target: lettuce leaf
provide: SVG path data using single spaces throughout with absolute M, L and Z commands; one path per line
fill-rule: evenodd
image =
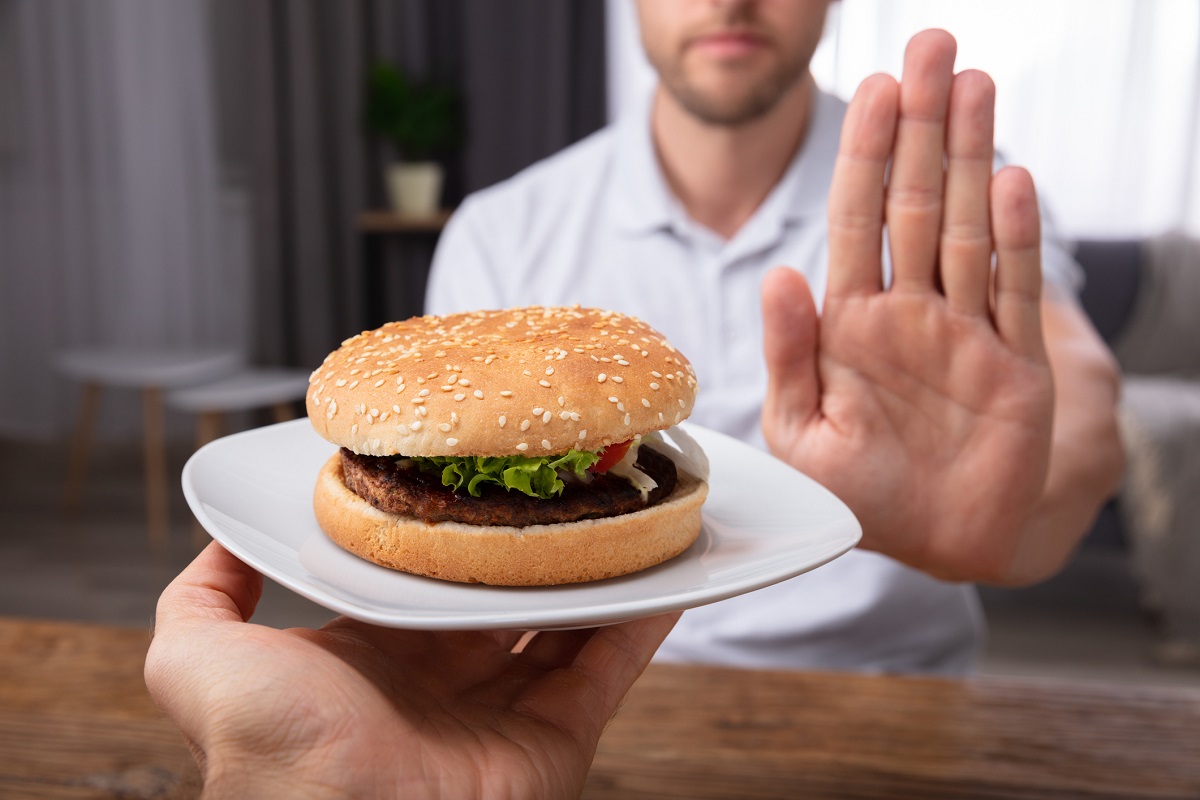
M 481 497 L 481 485 L 496 484 L 510 491 L 514 490 L 543 499 L 549 499 L 562 493 L 565 485 L 558 475 L 558 470 L 566 470 L 582 477 L 600 458 L 599 452 L 572 450 L 565 454 L 537 457 L 519 455 L 502 457 L 467 456 L 463 457 L 449 456 L 411 457 L 416 466 L 426 472 L 440 472 L 443 485 L 458 491 L 464 488 L 471 496 Z

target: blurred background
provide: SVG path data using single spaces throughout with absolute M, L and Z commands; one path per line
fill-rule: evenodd
M 442 225 L 466 194 L 497 182 L 622 116 L 652 85 L 629 0 L 294 0 L 0 0 L 0 367 L 7 379 L 0 395 L 0 614 L 146 625 L 161 587 L 190 559 L 199 541 L 179 488 L 180 469 L 196 446 L 220 434 L 298 415 L 308 374 L 342 339 L 360 330 L 421 312 L 426 271 Z M 1200 5 L 1188 0 L 844 0 L 834 6 L 812 68 L 820 86 L 845 98 L 873 71 L 898 73 L 907 38 L 924 27 L 946 27 L 959 41 L 959 66 L 986 69 L 997 82 L 997 143 L 1007 160 L 1029 167 L 1063 237 L 1074 242 L 1088 281 L 1082 301 L 1127 374 L 1122 423 L 1131 458 L 1127 480 L 1068 569 L 1049 583 L 1021 591 L 983 590 L 992 636 L 982 669 L 989 673 L 1200 685 L 1200 219 Z M 315 624 L 332 615 L 275 586 L 259 611 L 269 625 Z

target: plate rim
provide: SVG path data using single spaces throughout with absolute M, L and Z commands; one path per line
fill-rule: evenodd
M 181 481 L 188 506 L 209 535 L 233 555 L 269 579 L 329 610 L 367 623 L 391 628 L 417 630 L 562 630 L 612 624 L 634 619 L 696 608 L 762 589 L 824 566 L 855 548 L 862 539 L 862 526 L 848 506 L 827 488 L 808 476 L 802 476 L 823 491 L 842 508 L 853 530 L 847 532 L 846 541 L 816 562 L 805 562 L 800 568 L 785 566 L 764 572 L 761 578 L 731 584 L 720 591 L 705 591 L 703 586 L 646 599 L 624 599 L 593 606 L 543 609 L 532 612 L 494 611 L 447 612 L 447 617 L 423 613 L 414 617 L 414 611 L 384 613 L 334 595 L 266 562 L 248 550 L 209 515 L 206 502 L 198 496 L 194 477 L 204 453 L 212 448 L 230 446 L 231 440 L 261 436 L 272 429 L 305 427 L 319 439 L 308 420 L 301 418 L 242 431 L 209 442 L 193 453 L 184 466 Z M 706 434 L 729 440 L 734 445 L 747 448 L 751 446 L 727 434 L 689 422 L 680 424 L 686 430 L 699 428 Z M 489 589 L 517 588 L 526 591 L 551 590 L 578 586 L 569 583 L 563 587 L 485 587 Z M 435 579 L 399 572 L 396 577 L 422 581 Z M 769 453 L 755 450 L 759 454 L 776 460 L 785 468 L 794 469 Z M 455 584 L 468 591 L 471 584 Z

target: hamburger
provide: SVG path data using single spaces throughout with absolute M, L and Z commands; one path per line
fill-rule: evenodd
M 541 586 L 591 581 L 633 573 L 663 562 L 685 551 L 700 534 L 700 510 L 707 494 L 707 463 L 701 450 L 676 425 L 691 414 L 698 386 L 692 366 L 663 336 L 636 318 L 609 311 L 575 307 L 526 307 L 440 316 L 425 316 L 388 324 L 345 340 L 312 375 L 305 405 L 315 431 L 340 448 L 321 469 L 314 494 L 314 511 L 321 528 L 337 545 L 369 561 L 414 574 L 458 582 L 516 586 Z

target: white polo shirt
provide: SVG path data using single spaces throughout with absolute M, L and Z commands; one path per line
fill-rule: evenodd
M 828 254 L 826 201 L 846 105 L 833 96 L 818 92 L 804 145 L 767 199 L 732 239 L 726 240 L 690 220 L 663 180 L 650 134 L 648 100 L 640 113 L 601 131 L 497 185 L 470 196 L 448 224 L 435 254 L 427 299 L 427 314 L 533 304 L 601 306 L 638 316 L 657 328 L 693 362 L 701 387 L 691 420 L 765 449 L 759 418 L 767 384 L 759 290 L 765 272 L 784 264 L 804 273 L 819 304 L 825 290 Z M 856 550 L 820 569 L 757 592 L 688 611 L 660 650 L 657 658 L 763 668 L 835 668 L 880 671 L 963 673 L 971 667 L 982 644 L 985 623 L 972 585 L 942 583 L 879 554 Z M 1072 287 L 1077 283 L 1076 268 L 1064 249 L 1050 244 L 1045 251 L 1048 277 Z

